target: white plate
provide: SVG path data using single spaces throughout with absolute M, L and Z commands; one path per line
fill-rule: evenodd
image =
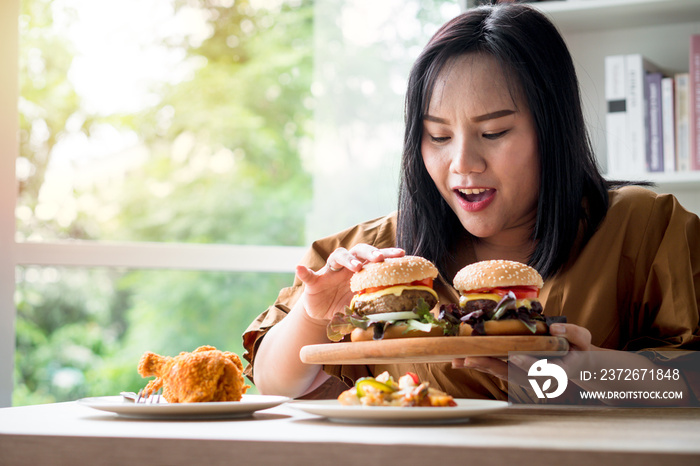
M 381 423 L 432 423 L 463 422 L 471 418 L 503 409 L 510 405 L 505 401 L 488 400 L 456 399 L 457 406 L 453 407 L 394 407 L 352 406 L 342 405 L 336 400 L 315 400 L 290 402 L 288 406 L 310 413 L 326 417 L 332 421 L 340 422 Z
M 251 415 L 256 411 L 275 407 L 290 400 L 290 398 L 281 396 L 253 395 L 243 395 L 241 401 L 235 402 L 171 403 L 164 402 L 149 404 L 135 403 L 120 396 L 110 396 L 79 399 L 78 403 L 85 406 L 99 410 L 110 412 L 129 417 L 146 418 L 175 418 L 184 419 L 227 418 L 246 417 Z

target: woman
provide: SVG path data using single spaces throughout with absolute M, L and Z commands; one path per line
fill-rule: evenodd
M 541 296 L 546 315 L 566 315 L 569 323 L 552 325 L 550 331 L 568 339 L 573 350 L 698 349 L 698 300 L 700 296 L 700 219 L 681 208 L 673 196 L 655 194 L 642 188 L 606 182 L 598 171 L 584 125 L 577 80 L 570 55 L 555 27 L 539 12 L 521 4 L 473 9 L 445 24 L 430 41 L 411 70 L 406 101 L 406 124 L 398 212 L 315 242 L 297 270 L 295 285 L 282 291 L 275 305 L 262 314 L 243 335 L 249 373 L 262 393 L 332 397 L 359 377 L 388 371 L 396 377 L 410 371 L 456 397 L 507 399 L 505 362 L 488 358 L 469 358 L 448 364 L 403 364 L 363 366 L 315 366 L 302 364 L 297 357 L 301 346 L 328 342 L 325 331 L 328 320 L 350 302 L 349 279 L 363 264 L 409 253 L 424 256 L 437 264 L 440 274 L 435 285 L 441 304 L 457 301 L 457 293 L 450 285 L 456 272 L 469 263 L 489 259 L 508 259 L 529 263 L 546 279 Z

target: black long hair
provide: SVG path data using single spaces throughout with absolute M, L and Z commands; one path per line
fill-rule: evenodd
M 546 278 L 553 276 L 565 265 L 576 242 L 579 226 L 583 221 L 585 242 L 591 236 L 607 212 L 609 186 L 600 173 L 585 126 L 578 82 L 570 53 L 555 26 L 542 14 L 527 5 L 506 4 L 475 8 L 454 18 L 442 26 L 431 39 L 418 58 L 410 73 L 405 104 L 405 131 L 400 180 L 398 206 L 397 244 L 409 253 L 423 256 L 433 261 L 444 275 L 456 240 L 464 235 L 464 229 L 455 214 L 443 199 L 425 168 L 421 153 L 423 118 L 427 112 L 436 79 L 447 62 L 457 56 L 469 53 L 488 54 L 497 60 L 506 74 L 512 93 L 521 92 L 534 120 L 538 139 L 541 183 L 533 238 L 537 245 L 528 262 Z

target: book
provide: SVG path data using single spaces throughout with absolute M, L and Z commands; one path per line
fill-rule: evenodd
M 691 35 L 690 43 L 689 66 L 689 123 L 690 145 L 690 170 L 700 170 L 700 34 Z
M 676 167 L 677 171 L 690 171 L 690 138 L 689 105 L 689 81 L 690 83 L 689 73 L 679 73 L 674 76 L 675 86 L 676 147 Z
M 627 121 L 625 73 L 625 55 L 615 55 L 605 57 L 605 97 L 607 106 L 606 111 L 606 138 L 607 160 L 607 172 L 612 175 L 622 175 L 631 162 L 631 155 L 628 149 L 627 134 Z
M 670 173 L 676 171 L 676 163 L 675 124 L 674 77 L 664 77 L 661 82 L 661 107 L 663 159 L 664 172 Z
M 645 126 L 646 124 L 645 138 L 646 168 L 648 172 L 664 172 L 663 147 L 663 137 L 661 97 L 661 84 L 663 76 L 658 72 L 645 74 Z
M 631 175 L 643 175 L 646 171 L 646 161 L 651 157 L 648 153 L 650 146 L 647 142 L 648 138 L 647 134 L 649 123 L 649 115 L 646 110 L 645 99 L 645 77 L 647 73 L 661 72 L 660 68 L 640 54 L 631 54 L 625 56 L 626 79 L 627 137 L 630 154 L 631 154 L 629 164 L 624 173 Z

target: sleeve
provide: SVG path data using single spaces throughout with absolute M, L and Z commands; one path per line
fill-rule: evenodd
M 684 209 L 672 195 L 660 195 L 655 198 L 639 250 L 636 263 L 634 295 L 640 297 L 632 306 L 633 317 L 629 322 L 637 327 L 630 330 L 631 339 L 627 343 L 626 350 L 660 350 L 667 351 L 700 349 L 699 309 L 700 289 L 700 218 Z
M 300 263 L 314 270 L 318 270 L 324 266 L 329 255 L 340 246 L 349 249 L 354 245 L 360 243 L 371 244 L 380 248 L 395 246 L 395 213 L 391 215 L 360 224 L 335 235 L 315 241 L 305 255 Z M 242 335 L 244 351 L 243 358 L 249 362 L 245 369 L 244 374 L 253 382 L 253 369 L 257 350 L 264 336 L 272 327 L 285 318 L 303 293 L 303 283 L 297 277 L 290 287 L 281 290 L 275 303 L 253 321 Z M 340 366 L 327 366 L 323 370 L 339 378 L 341 371 Z

